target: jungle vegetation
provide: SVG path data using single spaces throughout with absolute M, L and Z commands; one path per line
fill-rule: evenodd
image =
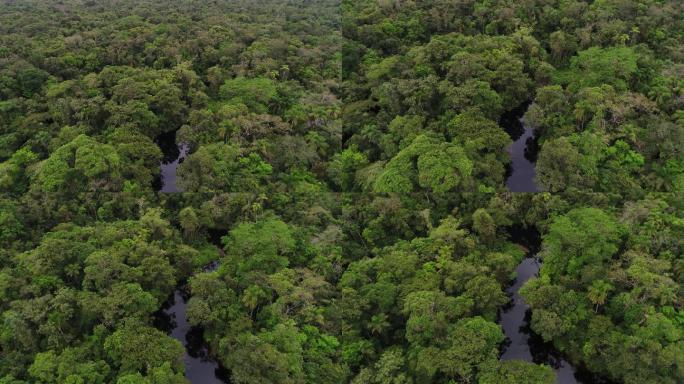
M 672 0 L 161 0 L 7 0 L 0 2 L 0 383 L 139 384 L 185 383 L 182 345 L 154 326 L 154 316 L 181 282 L 189 284 L 188 318 L 236 384 L 285 383 L 423 384 L 428 383 L 555 383 L 552 367 L 531 362 L 498 360 L 505 339 L 496 314 L 510 300 L 505 291 L 525 253 L 509 229 L 522 228 L 541 233 L 541 273 L 521 290 L 532 311 L 531 329 L 577 365 L 616 383 L 684 383 L 684 2 Z M 544 193 L 516 194 L 506 192 L 509 136 L 498 123 L 503 113 L 530 102 L 524 118 L 538 136 L 537 182 Z M 158 137 L 172 132 L 192 149 L 177 170 L 180 193 L 160 194 L 154 187 L 163 156 Z M 215 259 L 221 265 L 213 272 L 201 268 Z

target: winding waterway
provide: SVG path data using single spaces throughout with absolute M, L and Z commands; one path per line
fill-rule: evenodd
M 156 142 L 162 151 L 163 157 L 160 167 L 160 176 L 158 180 L 155 180 L 155 189 L 163 193 L 169 193 L 182 192 L 177 183 L 177 169 L 179 165 L 188 155 L 190 148 L 187 143 L 176 144 L 176 131 L 171 131 L 160 135 L 156 138 Z
M 534 129 L 524 123 L 524 115 L 530 103 L 524 103 L 518 107 L 502 115 L 499 124 L 510 135 L 513 142 L 507 148 L 511 161 L 506 182 L 507 188 L 512 192 L 537 192 L 540 190 L 535 179 L 535 166 L 537 151 L 537 144 Z
M 208 347 L 203 338 L 201 328 L 191 326 L 187 319 L 187 307 L 189 296 L 187 284 L 182 284 L 174 293 L 155 316 L 155 325 L 180 342 L 185 347 L 184 356 L 185 376 L 191 384 L 224 384 L 229 383 L 229 374 L 209 353 Z M 204 268 L 203 271 L 212 271 L 218 267 L 218 262 L 213 262 Z
M 591 381 L 584 381 L 577 378 L 576 369 L 567 361 L 560 356 L 550 344 L 544 343 L 539 336 L 534 334 L 530 328 L 531 313 L 529 307 L 519 294 L 519 290 L 527 280 L 537 276 L 540 266 L 539 260 L 533 256 L 528 256 L 516 268 L 517 277 L 514 283 L 506 290 L 512 297 L 511 303 L 500 312 L 500 323 L 507 340 L 500 360 L 510 360 L 517 359 L 551 366 L 556 374 L 556 384 L 589 384 Z
M 521 246 L 527 251 L 526 258 L 516 267 L 516 278 L 512 285 L 508 287 L 507 292 L 511 297 L 511 302 L 499 312 L 499 322 L 506 337 L 500 359 L 505 360 L 521 359 L 525 361 L 548 365 L 555 370 L 557 384 L 610 384 L 608 380 L 593 374 L 581 366 L 575 366 L 568 362 L 559 351 L 555 349 L 552 343 L 544 342 L 542 338 L 531 330 L 530 324 L 531 318 L 531 310 L 519 293 L 519 289 L 531 278 L 538 276 L 541 265 L 541 261 L 537 257 L 541 244 L 541 239 L 538 232 L 533 228 L 524 228 L 516 226 L 509 228 L 510 239 Z
M 585 376 L 590 377 L 584 372 L 579 372 L 555 350 L 550 343 L 546 343 L 530 329 L 531 310 L 519 293 L 519 289 L 530 279 L 537 276 L 541 266 L 541 262 L 536 255 L 539 249 L 541 240 L 538 233 L 533 229 L 511 228 L 511 239 L 527 250 L 526 258 L 516 267 L 516 280 L 506 291 L 511 297 L 511 301 L 500 313 L 500 323 L 506 336 L 506 340 L 500 360 L 510 360 L 517 359 L 551 366 L 555 371 L 557 384 L 588 384 L 595 381 L 578 378 Z M 540 192 L 535 179 L 535 163 L 538 149 L 534 129 L 525 125 L 523 116 L 529 105 L 529 101 L 504 114 L 499 121 L 500 125 L 511 137 L 513 143 L 507 147 L 511 161 L 506 182 L 507 188 L 512 192 Z
M 187 318 L 187 308 L 189 295 L 187 283 L 182 282 L 155 316 L 155 325 L 180 342 L 185 348 L 183 359 L 185 368 L 185 376 L 191 384 L 225 384 L 230 382 L 228 371 L 224 368 L 210 355 L 208 347 L 203 337 L 201 328 L 191 326 Z M 163 154 L 163 158 L 160 167 L 160 176 L 154 183 L 155 190 L 164 193 L 182 192 L 177 183 L 177 167 L 187 156 L 189 152 L 189 145 L 185 143 L 176 144 L 176 132 L 172 130 L 157 137 L 156 141 Z M 203 268 L 204 272 L 215 270 L 219 263 L 215 261 Z M 222 254 L 220 242 L 217 246 Z

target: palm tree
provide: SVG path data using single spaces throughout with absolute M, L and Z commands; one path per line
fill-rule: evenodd
M 587 294 L 589 299 L 595 306 L 595 312 L 597 312 L 599 305 L 605 304 L 608 294 L 613 288 L 611 284 L 605 281 L 601 280 L 595 280 L 589 288 Z
M 367 326 L 373 334 L 380 334 L 386 329 L 390 326 L 390 324 L 387 319 L 388 319 L 387 315 L 383 313 L 383 314 L 374 315 L 371 319 Z

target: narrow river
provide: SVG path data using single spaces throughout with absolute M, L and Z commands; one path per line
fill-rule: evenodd
M 511 303 L 500 312 L 500 323 L 507 338 L 501 357 L 502 361 L 517 359 L 551 366 L 555 371 L 557 384 L 590 384 L 593 380 L 581 380 L 577 378 L 587 376 L 584 372 L 579 372 L 555 350 L 550 343 L 544 343 L 541 337 L 533 333 L 530 327 L 531 311 L 520 295 L 519 290 L 529 279 L 537 276 L 542 262 L 536 256 L 541 243 L 538 233 L 533 229 L 511 228 L 511 240 L 528 249 L 526 257 L 516 268 L 517 279 L 506 291 L 511 297 Z M 538 148 L 533 128 L 525 125 L 523 117 L 530 103 L 525 103 L 501 116 L 499 124 L 511 137 L 513 143 L 507 148 L 511 161 L 506 182 L 508 190 L 512 192 L 540 192 L 535 179 L 535 163 Z
M 229 372 L 218 363 L 210 354 L 206 343 L 203 339 L 202 329 L 190 325 L 187 318 L 187 308 L 189 297 L 189 290 L 186 282 L 177 287 L 173 294 L 155 315 L 155 326 L 164 331 L 183 345 L 185 349 L 184 356 L 185 376 L 191 384 L 224 384 L 229 383 Z M 176 144 L 176 132 L 172 131 L 161 135 L 156 138 L 157 145 L 162 149 L 163 157 L 160 167 L 160 176 L 154 183 L 154 189 L 162 193 L 171 193 L 182 192 L 177 184 L 177 166 L 187 157 L 190 148 L 186 143 Z M 212 241 L 219 249 L 219 253 L 223 255 L 220 242 L 220 234 L 212 233 Z M 202 269 L 203 272 L 214 271 L 218 266 L 218 262 L 214 261 Z
M 524 123 L 524 115 L 530 103 L 524 103 L 518 107 L 502 115 L 499 124 L 511 137 L 513 143 L 507 147 L 511 162 L 509 166 L 509 175 L 506 181 L 507 188 L 512 192 L 538 192 L 539 188 L 535 179 L 535 166 L 537 151 L 537 146 L 534 129 Z
M 219 365 L 217 361 L 210 356 L 207 344 L 203 341 L 202 329 L 191 326 L 187 319 L 187 307 L 189 296 L 187 284 L 182 284 L 163 306 L 161 311 L 155 315 L 155 325 L 180 342 L 185 348 L 184 357 L 185 375 L 190 384 L 224 384 L 229 383 L 229 374 L 227 370 Z M 218 267 L 218 262 L 213 262 L 203 269 L 203 271 L 212 271 Z
M 541 266 L 541 261 L 536 257 L 541 247 L 541 238 L 536 229 L 514 226 L 509 229 L 510 241 L 519 244 L 528 251 L 526 257 L 516 268 L 516 278 L 513 284 L 506 291 L 511 297 L 511 302 L 499 312 L 499 321 L 506 337 L 500 360 L 507 360 L 518 359 L 539 364 L 544 364 L 554 368 L 557 384 L 615 384 L 604 378 L 590 372 L 581 366 L 575 366 L 565 359 L 563 355 L 550 343 L 545 341 L 530 329 L 531 310 L 519 293 L 519 289 L 531 278 L 537 277 Z
M 530 321 L 531 313 L 528 306 L 518 292 L 525 282 L 539 273 L 540 263 L 536 257 L 528 255 L 516 268 L 517 277 L 513 285 L 506 290 L 512 297 L 512 302 L 500 314 L 500 323 L 507 338 L 506 345 L 500 358 L 506 360 L 520 359 L 526 361 L 550 365 L 555 371 L 557 384 L 589 384 L 590 381 L 579 380 L 576 376 L 576 369 L 548 344 L 543 342 L 539 336 L 534 334 L 530 328 Z
M 163 157 L 160 167 L 160 176 L 158 180 L 155 180 L 155 190 L 164 193 L 169 193 L 182 192 L 177 184 L 177 169 L 179 165 L 188 155 L 190 148 L 187 143 L 176 144 L 176 131 L 172 131 L 160 135 L 156 138 L 156 142 L 162 151 Z

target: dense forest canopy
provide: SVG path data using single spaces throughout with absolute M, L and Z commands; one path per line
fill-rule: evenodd
M 507 337 L 499 323 L 518 264 L 535 253 L 542 269 L 519 290 L 531 310 L 530 327 L 535 336 L 596 381 L 636 384 L 684 383 L 684 3 L 672 0 L 196 0 L 5 0 L 0 2 L 0 384 L 53 383 L 186 384 L 185 346 L 158 326 L 158 318 L 176 289 L 188 293 L 187 314 L 213 359 L 226 369 L 232 383 L 340 383 L 369 384 L 478 383 L 555 383 L 556 373 L 548 361 L 501 360 Z M 515 138 L 502 122 L 514 110 L 524 111 L 523 122 L 535 131 L 537 193 L 509 193 L 505 186 L 512 169 L 507 148 Z M 190 149 L 174 171 L 180 193 L 159 193 L 160 163 L 169 163 L 168 138 Z M 518 234 L 540 234 L 539 245 Z

